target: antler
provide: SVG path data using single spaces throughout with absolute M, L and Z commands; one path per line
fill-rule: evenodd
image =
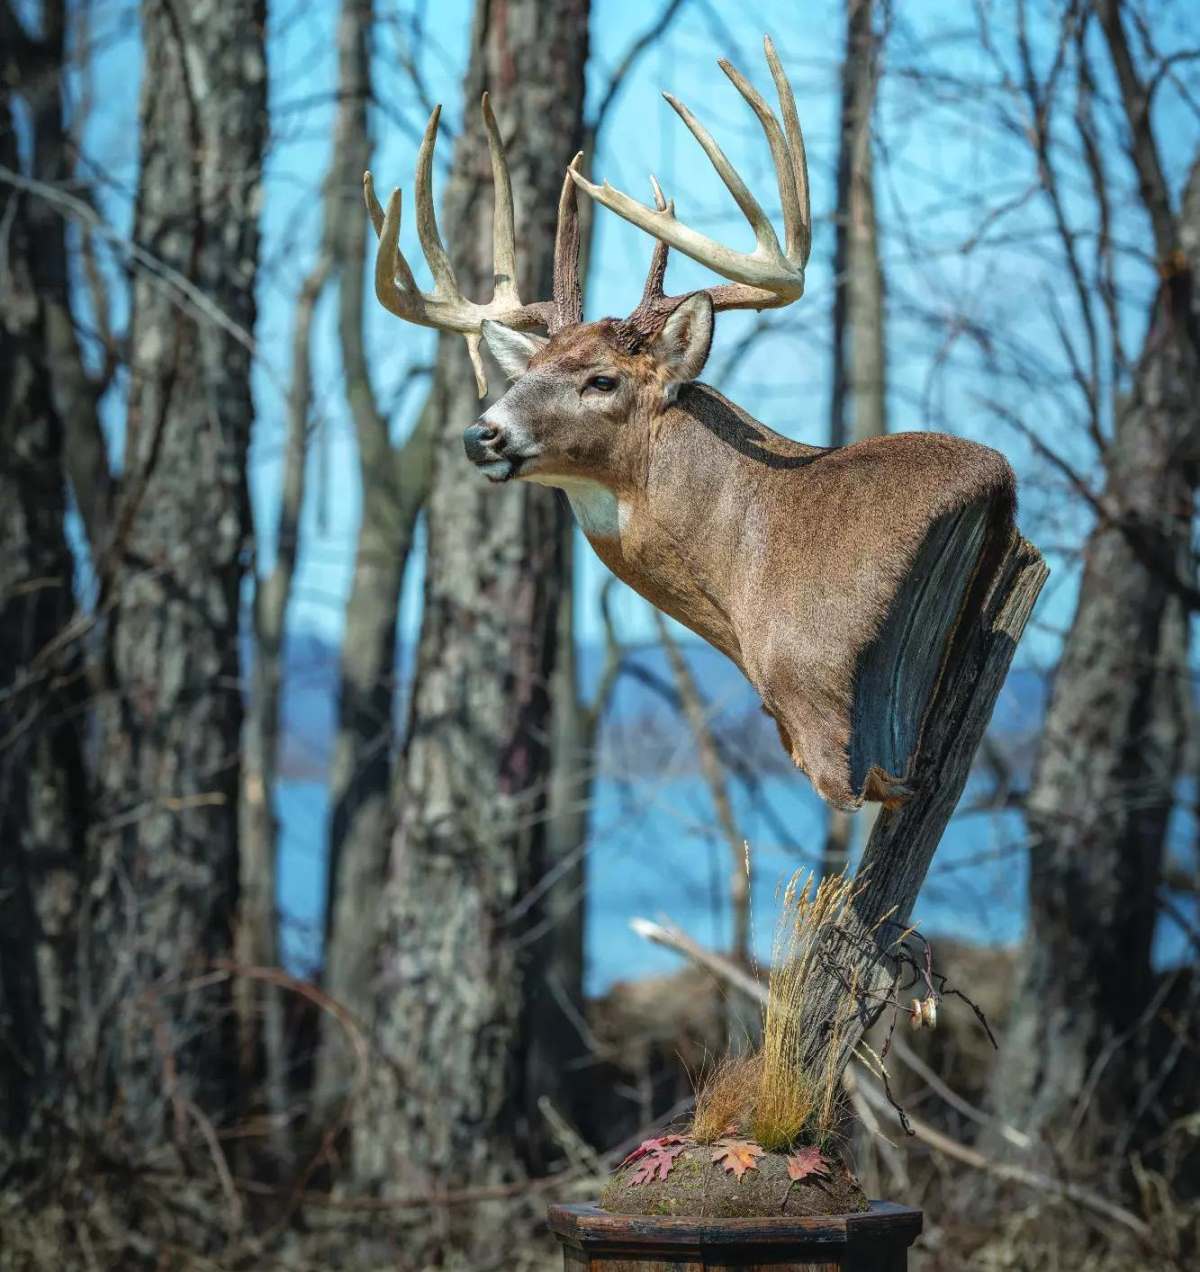
M 780 307 L 801 297 L 804 287 L 804 270 L 811 248 L 811 214 L 805 148 L 792 91 L 769 36 L 764 39 L 766 58 L 776 87 L 783 119 L 782 126 L 764 99 L 728 61 L 721 59 L 718 64 L 754 111 L 764 131 L 774 161 L 785 227 L 785 245 L 782 250 L 768 217 L 709 132 L 673 94 L 663 95 L 698 141 L 755 232 L 756 249 L 749 253 L 740 253 L 680 223 L 654 183 L 656 207 L 651 208 L 612 187 L 607 181 L 601 187 L 585 179 L 573 164 L 569 176 L 588 196 L 659 240 L 646 293 L 637 313 L 661 308 L 681 298 L 663 298 L 661 287 L 666 246 L 674 247 L 732 282 L 706 288 L 717 310 Z
M 376 196 L 371 172 L 364 173 L 364 198 L 379 242 L 375 265 L 375 288 L 380 304 L 404 320 L 440 330 L 457 332 L 465 336 L 480 398 L 487 393 L 487 380 L 480 353 L 481 323 L 490 318 L 520 330 L 544 325 L 551 332 L 582 319 L 581 291 L 578 274 L 578 221 L 573 179 L 583 155 L 575 155 L 565 177 L 560 202 L 555 255 L 553 300 L 522 305 L 517 288 L 513 196 L 507 158 L 487 92 L 483 94 L 481 108 L 489 149 L 495 194 L 493 237 L 494 290 L 491 302 L 481 305 L 464 298 L 439 232 L 432 194 L 432 167 L 441 107 L 435 107 L 428 122 L 417 157 L 415 191 L 418 238 L 435 283 L 431 293 L 420 292 L 409 265 L 399 247 L 402 199 L 400 189 L 393 190 L 385 211 Z

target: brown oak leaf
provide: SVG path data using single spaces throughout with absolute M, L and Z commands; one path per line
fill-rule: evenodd
M 643 1141 L 622 1160 L 620 1167 L 630 1164 L 655 1151 L 674 1145 L 681 1145 L 685 1143 L 685 1137 L 678 1135 L 671 1134 L 660 1137 L 652 1138 Z
M 680 1136 L 667 1136 L 658 1140 L 644 1141 L 637 1151 L 645 1148 L 645 1153 L 640 1153 L 641 1160 L 629 1179 L 630 1185 L 639 1185 L 648 1183 L 654 1180 L 656 1176 L 661 1180 L 666 1180 L 676 1157 L 684 1151 L 686 1145 Z
M 787 1169 L 791 1181 L 800 1181 L 810 1176 L 829 1176 L 829 1164 L 816 1146 L 808 1146 L 798 1150 L 787 1158 Z
M 727 1172 L 732 1172 L 739 1181 L 748 1170 L 757 1169 L 756 1159 L 764 1154 L 764 1148 L 752 1142 L 742 1140 L 722 1139 L 717 1142 L 712 1158 L 712 1162 L 721 1164 Z

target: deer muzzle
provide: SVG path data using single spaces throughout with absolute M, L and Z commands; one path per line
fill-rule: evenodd
M 512 454 L 506 430 L 501 426 L 482 418 L 463 431 L 464 448 L 468 459 L 492 482 L 507 481 L 516 475 L 522 463 L 522 457 Z

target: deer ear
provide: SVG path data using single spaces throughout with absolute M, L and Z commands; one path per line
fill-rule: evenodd
M 667 320 L 652 348 L 652 352 L 667 370 L 672 386 L 695 379 L 699 375 L 707 360 L 711 346 L 714 324 L 714 310 L 711 298 L 706 292 L 697 292 L 679 305 Z
M 524 374 L 533 356 L 548 342 L 548 338 L 517 331 L 491 319 L 483 319 L 481 326 L 482 335 L 489 349 L 504 373 L 511 381 Z

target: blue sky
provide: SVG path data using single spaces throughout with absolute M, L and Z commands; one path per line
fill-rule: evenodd
M 1017 96 L 979 42 L 968 7 L 945 0 L 897 4 L 877 113 L 886 159 L 879 167 L 878 192 L 889 294 L 891 428 L 940 427 L 989 442 L 1008 454 L 1022 478 L 1023 528 L 1048 549 L 1058 570 L 1020 657 L 1043 664 L 1053 659 L 1058 633 L 1070 617 L 1074 572 L 1056 547 L 1078 545 L 1086 523 L 1076 501 L 1015 430 L 999 424 L 983 400 L 999 401 L 1086 471 L 1095 469 L 1050 315 L 1055 303 L 1070 313 L 1066 279 L 1042 201 L 1026 193 L 1034 174 L 1029 147 L 1003 118 L 1021 115 Z M 756 123 L 714 64 L 724 54 L 765 88 L 760 35 L 772 32 L 795 87 L 809 148 L 816 230 L 806 298 L 772 317 L 772 330 L 733 366 L 728 356 L 755 316 L 722 315 L 709 369 L 729 394 L 782 433 L 813 443 L 827 440 L 833 177 L 841 43 L 841 3 L 769 1 L 754 7 L 693 2 L 629 79 L 600 140 L 594 173 L 643 198 L 653 170 L 689 222 L 736 246 L 748 246 L 749 229 L 658 90 L 669 87 L 697 110 L 769 209 L 776 199 L 768 155 Z M 262 561 L 270 561 L 294 297 L 319 239 L 319 186 L 330 154 L 336 3 L 272 4 L 269 33 L 272 133 L 265 189 L 251 480 Z M 327 294 L 314 324 L 315 414 L 308 499 L 291 625 L 334 642 L 339 639 L 359 511 L 357 460 L 341 390 L 333 294 Z M 93 14 L 95 108 L 85 137 L 105 214 L 126 233 L 136 178 L 138 49 L 135 8 L 125 0 L 95 0 Z M 394 58 L 411 5 L 381 5 L 375 71 L 382 108 L 372 118 L 377 182 L 411 188 L 416 142 L 425 117 Z M 420 402 L 420 387 L 396 399 L 409 366 L 429 360 L 431 335 L 385 312 L 368 296 L 368 342 L 377 392 L 392 408 L 393 434 L 403 437 Z M 587 292 L 588 316 L 626 312 L 638 296 L 648 251 L 645 236 L 601 210 Z M 448 132 L 457 131 L 471 0 L 441 0 L 428 7 L 418 57 L 432 95 L 445 103 Z M 593 108 L 614 63 L 659 10 L 642 0 L 598 0 L 593 4 L 588 99 Z M 1154 276 L 1135 249 L 1123 258 L 1121 324 L 1135 349 Z M 1166 91 L 1158 106 L 1170 136 L 1186 142 L 1167 155 L 1177 184 L 1196 144 L 1195 118 Z M 595 595 L 604 571 L 587 550 L 581 552 L 580 627 L 584 640 L 596 635 Z M 1134 245 L 1148 242 L 1148 230 L 1133 198 L 1116 201 L 1117 236 Z M 632 636 L 650 631 L 644 604 L 622 588 L 617 617 Z M 1010 5 L 997 5 L 993 33 L 1001 64 L 1014 65 Z M 420 563 L 406 585 L 401 630 L 410 637 L 419 621 Z M 1186 33 L 1184 6 L 1164 5 L 1160 42 L 1167 48 Z M 677 257 L 669 284 L 677 290 L 711 280 L 700 267 Z M 1090 191 L 1072 182 L 1065 197 L 1084 231 L 1091 215 Z M 1034 55 L 1044 65 L 1053 50 L 1045 28 L 1033 26 Z M 120 443 L 120 387 L 106 403 L 115 447 Z M 421 280 L 424 268 L 408 222 L 403 243 Z M 1132 194 L 1133 170 L 1117 158 L 1113 174 Z M 971 252 L 961 250 L 986 222 L 991 229 Z

